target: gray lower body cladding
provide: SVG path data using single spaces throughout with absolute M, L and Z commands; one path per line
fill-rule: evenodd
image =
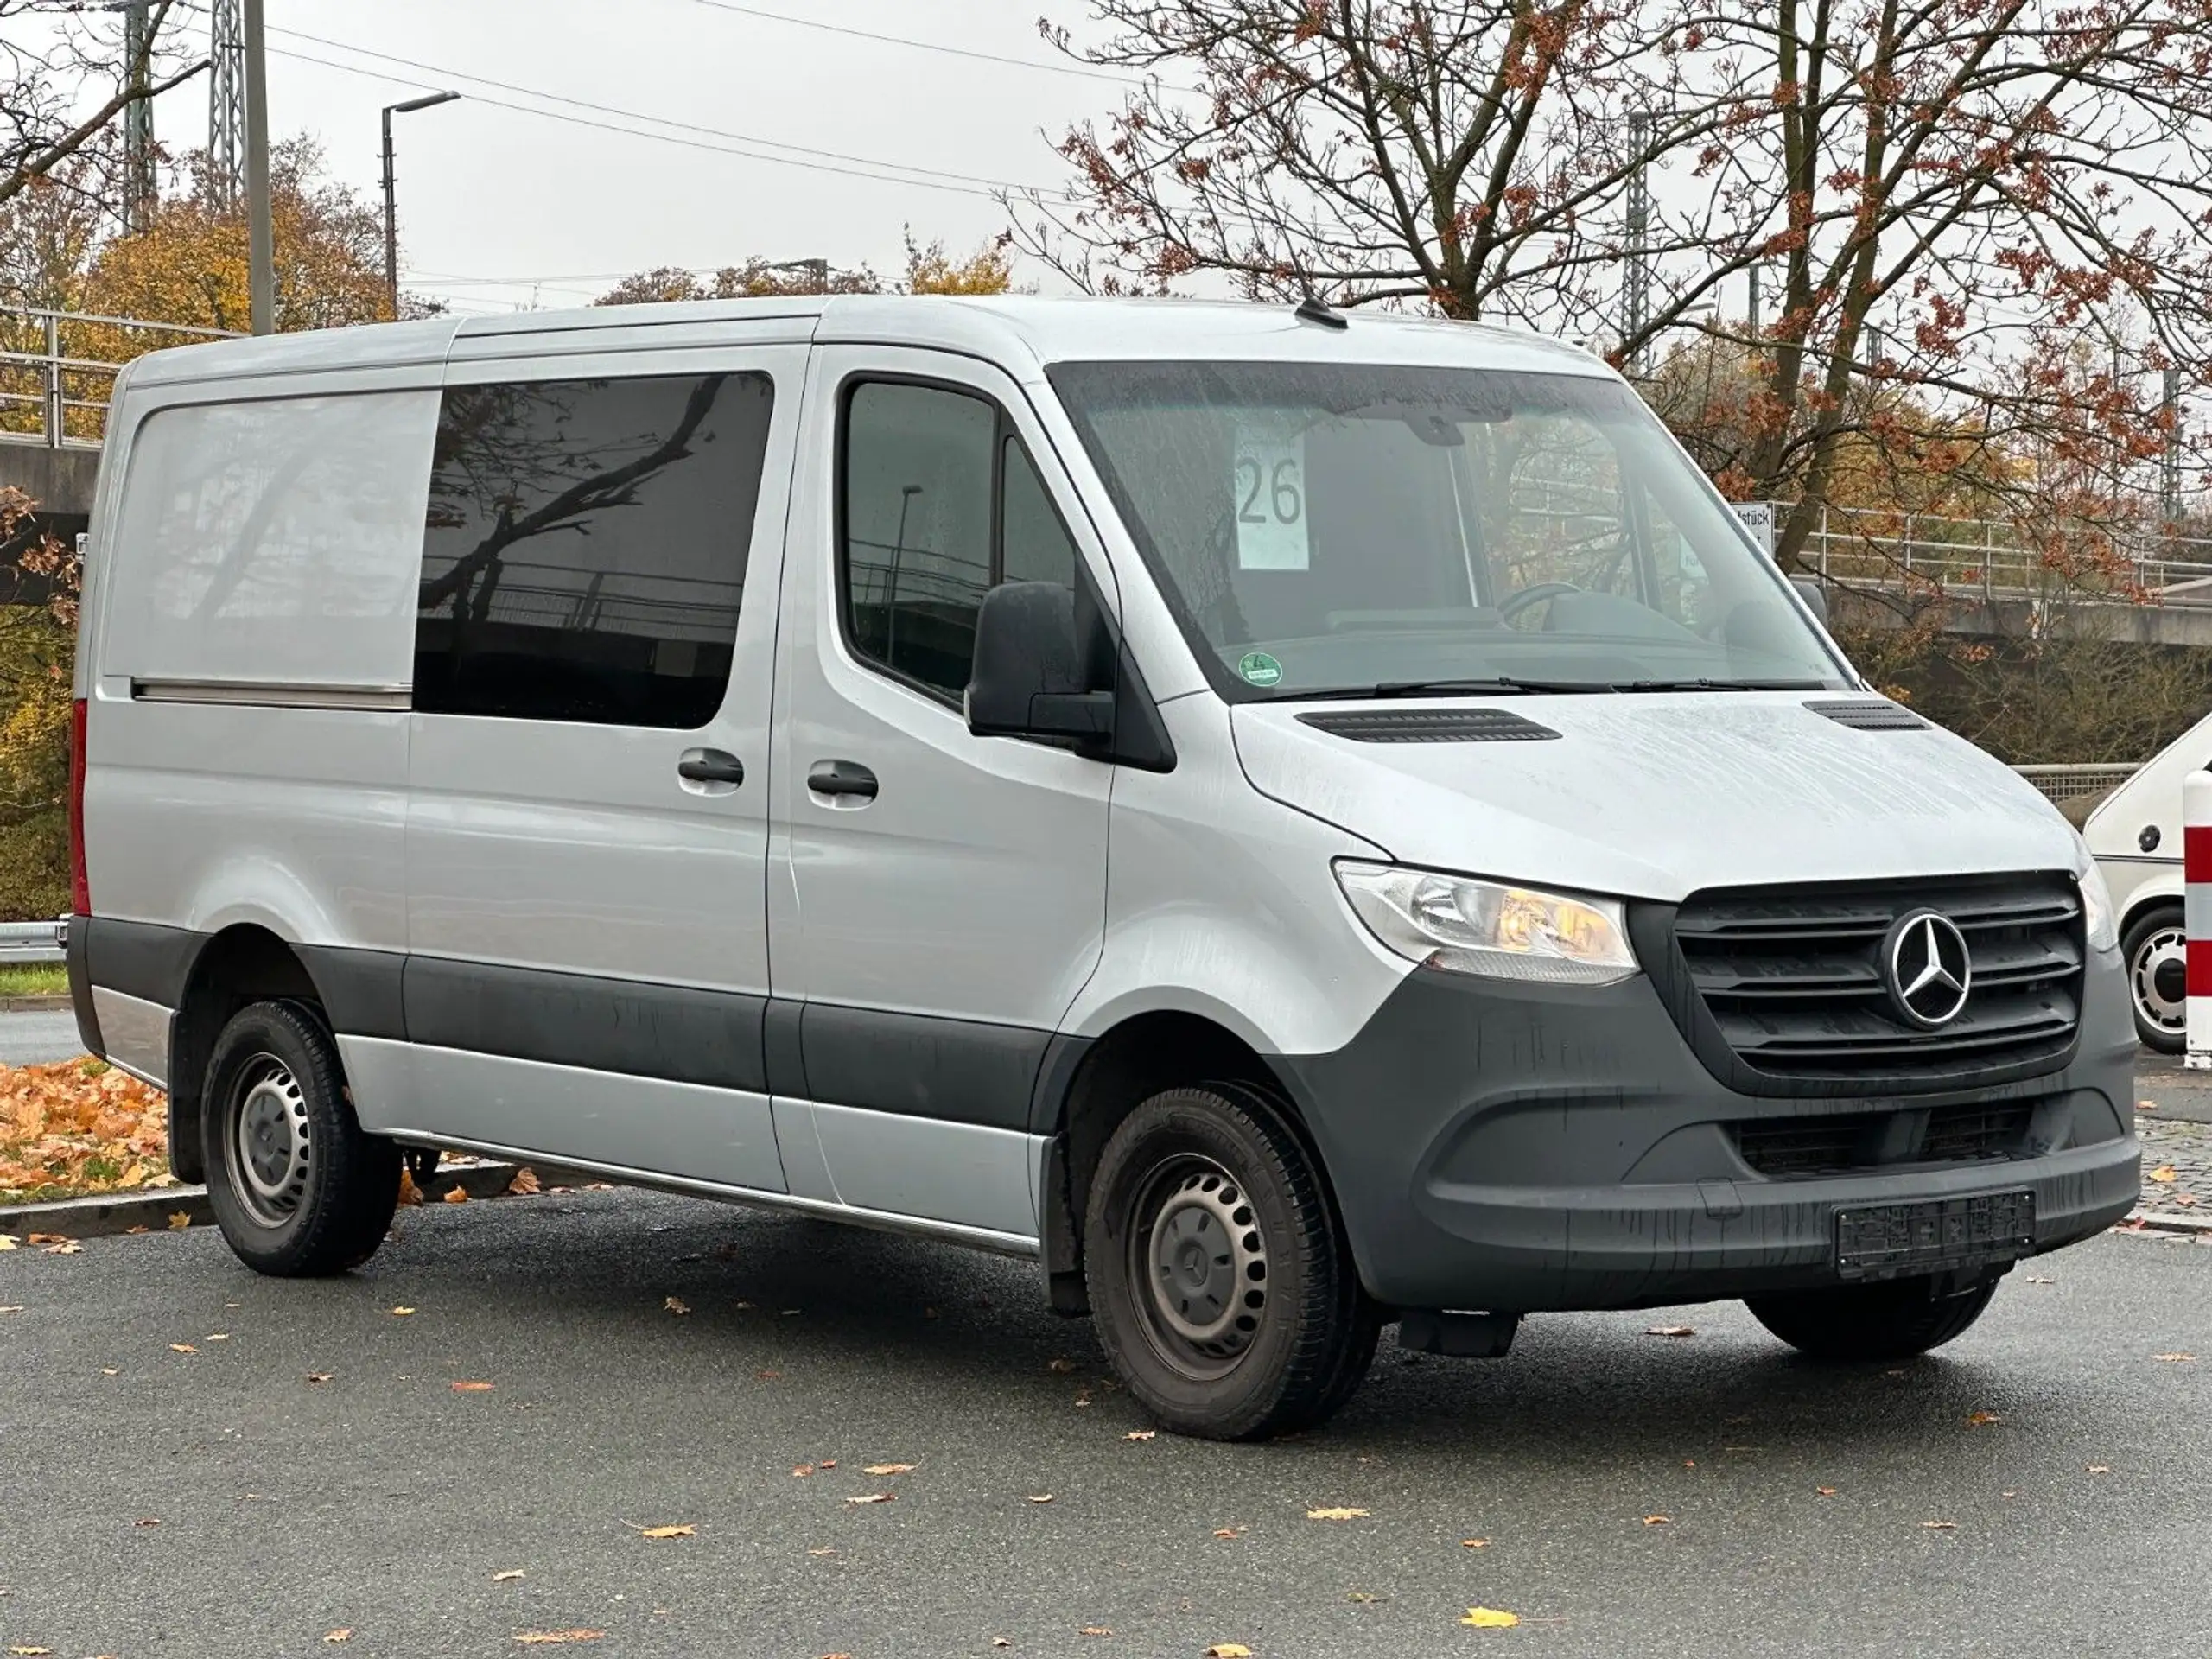
M 2121 976 L 2106 961 L 2088 970 L 2078 1045 L 2063 1069 L 1995 1087 L 1920 1095 L 1815 1099 L 1741 1095 L 1726 1087 L 1697 1059 L 1645 978 L 1599 990 L 1526 986 L 1422 970 L 1411 973 L 1353 1042 L 1328 1055 L 1274 1057 L 1324 1155 L 1370 1293 L 1394 1306 L 1525 1312 L 1656 1306 L 1836 1284 L 1838 1210 L 2025 1191 L 2034 1195 L 2034 1251 L 2052 1249 L 2100 1231 L 2127 1213 L 2139 1195 L 2139 1149 L 2133 1127 L 2134 1037 Z M 1872 1138 L 1854 1167 L 1764 1174 L 1748 1160 L 1797 1129 L 1846 1127 Z M 2005 1128 L 2001 1150 L 1917 1160 L 1936 1141 L 1926 1125 L 1961 1115 Z M 1898 1113 L 1924 1114 L 1894 1124 L 1910 1135 L 1883 1140 Z

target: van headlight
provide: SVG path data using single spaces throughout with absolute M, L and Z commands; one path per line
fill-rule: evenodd
M 2075 876 L 2082 903 L 2085 935 L 2088 949 L 2102 953 L 2118 949 L 2118 942 L 2113 902 L 2100 866 L 2089 854 L 2085 843 L 2079 844 Z
M 1332 868 L 1354 913 L 1387 949 L 1422 964 L 1445 971 L 1562 984 L 1599 986 L 1618 982 L 1638 972 L 1618 900 L 1565 895 L 1470 877 L 1340 859 Z

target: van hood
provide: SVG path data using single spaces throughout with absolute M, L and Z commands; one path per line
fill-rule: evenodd
M 1445 704 L 1334 702 L 1235 705 L 1230 722 L 1245 774 L 1260 792 L 1372 842 L 1401 862 L 1574 890 L 1671 902 L 1708 887 L 2074 868 L 2081 861 L 2075 832 L 2037 791 L 1993 757 L 1942 728 L 1866 731 L 1815 713 L 1804 693 L 1695 692 L 1454 699 Z M 1302 717 L 1506 708 L 1560 735 L 1541 741 L 1360 741 L 1316 728 Z

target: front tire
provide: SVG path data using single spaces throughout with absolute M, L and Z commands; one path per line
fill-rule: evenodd
M 1923 1277 L 1747 1299 L 1749 1311 L 1771 1334 L 1813 1358 L 1843 1363 L 1885 1361 L 1915 1357 L 1955 1339 L 1976 1322 L 1993 1297 L 1999 1280 L 1992 1277 L 1962 1292 L 1938 1296 L 1932 1280 Z
M 362 1131 L 347 1097 L 335 1043 L 316 1018 L 292 1002 L 264 1001 L 250 1005 L 231 1019 L 216 1041 L 203 1097 L 203 1141 L 210 1205 L 225 1239 L 240 1260 L 258 1272 L 276 1276 L 320 1276 L 346 1271 L 369 1258 L 386 1236 L 397 1205 L 401 1155 L 396 1144 Z
M 1096 1328 L 1109 1360 L 1132 1392 L 1166 1427 L 1216 1440 L 1262 1439 L 1321 1421 L 1350 1397 L 1372 1359 L 1381 1315 L 1366 1299 L 1325 1190 L 1307 1155 L 1269 1097 L 1238 1084 L 1167 1090 L 1142 1103 L 1109 1137 L 1090 1185 L 1084 1232 L 1085 1274 Z
M 2185 1046 L 2186 933 L 2183 908 L 2178 905 L 2161 904 L 2145 910 L 2127 928 L 2120 944 L 2138 1039 L 2145 1046 L 2166 1053 L 2180 1053 Z

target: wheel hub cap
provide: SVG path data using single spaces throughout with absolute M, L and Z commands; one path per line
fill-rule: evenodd
M 1205 1358 L 1234 1360 L 1249 1345 L 1267 1295 L 1264 1245 L 1249 1201 L 1223 1169 L 1210 1164 L 1176 1172 L 1162 1181 L 1144 1253 L 1153 1312 L 1163 1332 Z
M 2170 1031 L 2180 1032 L 2185 1020 L 2186 963 L 2186 938 L 2182 928 L 2163 928 L 2142 943 L 2130 967 L 2131 987 L 2139 1007 L 2147 1021 Z
M 299 1084 L 288 1068 L 272 1056 L 259 1057 L 240 1080 L 233 1129 L 232 1185 L 239 1198 L 257 1219 L 270 1224 L 281 1224 L 296 1209 L 305 1190 L 312 1155 L 306 1106 Z

